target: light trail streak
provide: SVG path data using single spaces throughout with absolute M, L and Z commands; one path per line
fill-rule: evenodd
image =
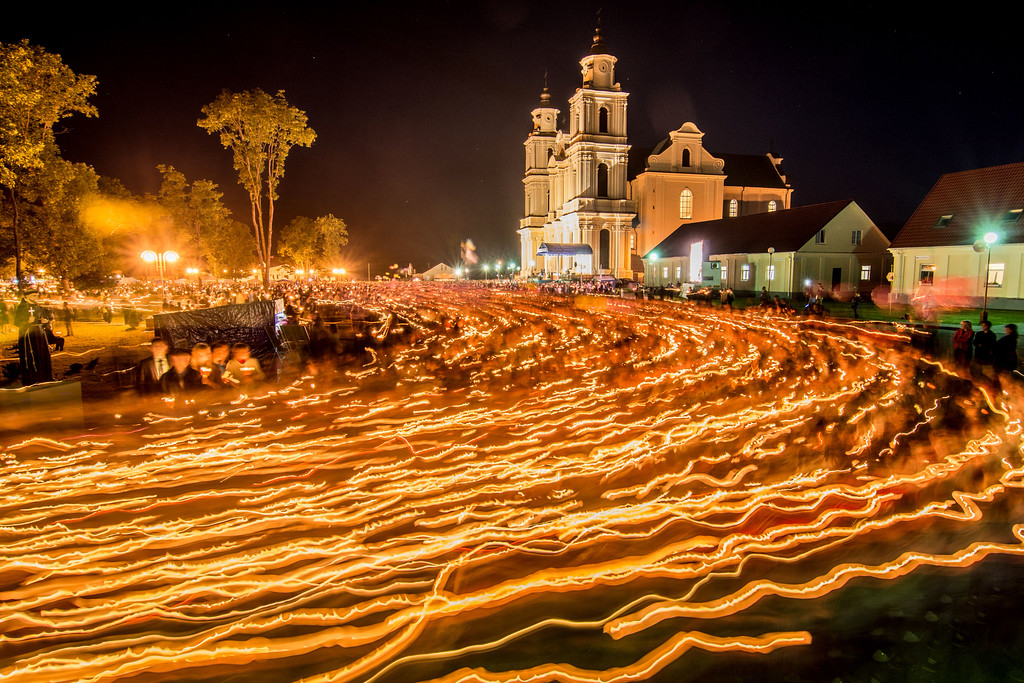
M 658 679 L 696 647 L 723 656 L 808 644 L 821 624 L 788 624 L 777 633 L 743 632 L 767 600 L 818 600 L 863 579 L 895 580 L 924 566 L 965 569 L 991 555 L 1022 556 L 1022 526 L 1004 510 L 1022 509 L 1021 410 L 1013 397 L 977 389 L 937 363 L 922 362 L 899 350 L 906 337 L 853 326 L 739 315 L 721 316 L 644 302 L 559 302 L 523 292 L 411 287 L 389 290 L 386 308 L 408 320 L 420 341 L 379 350 L 378 360 L 332 381 L 308 378 L 187 414 L 149 413 L 140 424 L 65 437 L 23 439 L 0 447 L 0 679 L 16 682 L 218 679 L 226 673 L 256 672 L 261 680 L 493 682 L 554 680 L 581 683 Z M 598 670 L 559 646 L 552 634 L 569 630 L 617 663 Z M 693 630 L 694 619 L 716 624 L 715 635 Z M 460 318 L 459 334 L 444 330 L 443 319 Z

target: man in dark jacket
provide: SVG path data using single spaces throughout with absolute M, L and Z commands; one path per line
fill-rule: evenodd
M 996 336 L 991 330 L 991 323 L 987 320 L 981 321 L 981 330 L 975 334 L 973 343 L 975 348 L 974 359 L 979 366 L 983 375 L 990 376 L 993 374 L 993 366 L 996 344 Z
M 140 395 L 147 396 L 158 395 L 162 393 L 160 379 L 171 367 L 167 358 L 168 344 L 164 339 L 157 337 L 151 341 L 150 351 L 152 355 L 138 363 L 135 370 L 135 389 Z
M 190 365 L 190 352 L 183 349 L 174 349 L 167 354 L 172 368 L 162 375 L 160 381 L 161 390 L 164 396 L 174 398 L 191 396 L 200 391 L 204 388 L 203 379 L 199 372 Z

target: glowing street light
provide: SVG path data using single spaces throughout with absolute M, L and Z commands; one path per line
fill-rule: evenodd
M 141 258 L 148 263 L 156 262 L 160 281 L 164 282 L 165 268 L 167 264 L 172 264 L 178 261 L 179 255 L 173 251 L 166 251 L 162 253 L 157 253 L 151 250 L 147 250 L 141 253 Z

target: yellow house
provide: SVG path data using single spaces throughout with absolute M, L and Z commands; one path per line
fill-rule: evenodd
M 702 284 L 706 264 L 720 272 L 719 280 L 722 287 L 730 287 L 739 295 L 758 293 L 763 286 L 772 294 L 790 297 L 810 286 L 816 290 L 819 283 L 828 291 L 842 290 L 869 293 L 883 282 L 887 271 L 889 241 L 862 209 L 852 199 L 828 203 L 682 225 L 644 256 L 646 285 Z
M 893 293 L 895 301 L 904 303 L 930 298 L 933 304 L 980 306 L 987 296 L 990 305 L 1000 308 L 1024 309 L 1024 218 L 1024 162 L 952 173 L 942 175 L 889 247 L 893 257 Z

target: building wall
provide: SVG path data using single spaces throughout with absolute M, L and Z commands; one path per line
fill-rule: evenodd
M 893 294 L 895 303 L 907 303 L 917 297 L 929 295 L 945 300 L 939 302 L 951 305 L 978 306 L 982 304 L 985 293 L 985 271 L 989 256 L 985 252 L 976 253 L 971 245 L 890 250 L 893 256 Z M 994 267 L 1003 264 L 1001 284 L 990 284 L 988 290 L 989 303 L 997 307 L 1017 309 L 1024 308 L 1024 278 L 1020 277 L 1024 269 L 1024 244 L 997 244 L 991 248 L 991 263 Z M 930 267 L 932 284 L 922 284 L 921 272 Z
M 637 253 L 644 255 L 656 246 L 681 225 L 720 218 L 724 176 L 720 175 L 690 174 L 648 171 L 639 175 L 632 183 L 632 195 L 636 204 L 638 220 L 637 243 Z M 689 189 L 693 195 L 691 219 L 680 218 L 680 196 L 685 189 Z
M 722 217 L 728 217 L 728 204 L 731 199 L 736 199 L 738 203 L 738 211 L 737 216 L 769 212 L 769 202 L 773 200 L 777 203 L 776 210 L 783 210 L 791 208 L 791 201 L 792 189 L 785 189 L 750 187 L 741 187 L 724 185 L 723 193 Z

